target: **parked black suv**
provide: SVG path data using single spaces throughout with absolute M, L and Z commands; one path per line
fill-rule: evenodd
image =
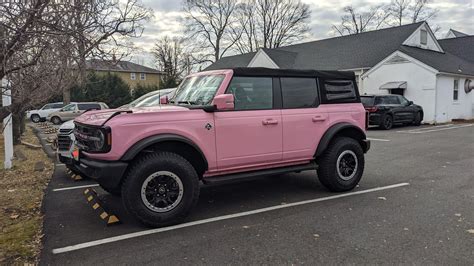
M 404 97 L 399 95 L 365 95 L 360 98 L 365 108 L 369 113 L 369 125 L 377 125 L 384 129 L 391 129 L 394 124 L 412 124 L 417 126 L 420 125 L 423 118 L 423 110 L 421 106 L 415 104 Z

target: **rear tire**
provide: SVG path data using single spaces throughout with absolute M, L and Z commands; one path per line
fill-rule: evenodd
M 340 192 L 352 190 L 359 182 L 363 174 L 365 162 L 363 150 L 359 142 L 354 139 L 346 137 L 336 137 L 331 143 L 325 152 L 318 160 L 318 177 L 321 183 L 329 190 L 335 192 Z
M 30 118 L 33 123 L 39 123 L 41 119 L 42 118 L 38 115 L 36 114 L 32 114 Z
M 62 123 L 62 121 L 59 117 L 55 116 L 51 118 L 51 121 L 54 125 L 58 125 Z
M 134 216 L 139 221 L 147 226 L 156 227 L 164 226 L 178 223 L 184 220 L 197 203 L 199 196 L 199 178 L 193 166 L 184 158 L 174 153 L 168 152 L 158 152 L 145 155 L 137 160 L 131 167 L 122 185 L 122 200 L 126 210 Z
M 380 126 L 383 129 L 388 130 L 392 128 L 393 126 L 393 117 L 390 115 L 387 114 L 383 116 L 382 119 Z

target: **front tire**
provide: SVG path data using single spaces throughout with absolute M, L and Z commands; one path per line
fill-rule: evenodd
M 365 162 L 363 150 L 359 142 L 354 139 L 346 137 L 336 137 L 331 143 L 323 155 L 318 159 L 318 177 L 321 183 L 329 190 L 335 192 L 340 192 L 352 190 L 359 182 L 363 174 Z
M 148 226 L 155 227 L 159 227 L 178 223 L 185 219 L 192 209 L 197 203 L 199 196 L 199 178 L 193 166 L 184 158 L 174 153 L 166 152 L 158 152 L 147 154 L 137 160 L 128 172 L 126 177 L 122 185 L 122 200 L 125 207 L 138 221 Z
M 422 118 L 422 116 L 421 112 L 417 112 L 414 119 L 413 124 L 413 125 L 418 126 L 422 125 L 421 124 Z
M 33 123 L 39 123 L 41 119 L 42 118 L 38 115 L 36 114 L 32 114 L 30 118 Z
M 62 122 L 60 118 L 56 116 L 55 116 L 51 118 L 51 122 L 55 125 L 58 125 L 62 123 L 60 122 Z

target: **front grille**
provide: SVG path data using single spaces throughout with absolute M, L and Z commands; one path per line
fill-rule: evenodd
M 96 129 L 87 127 L 82 125 L 76 124 L 75 130 L 74 132 L 77 145 L 82 149 L 86 151 L 89 150 L 92 144 L 90 140 L 86 139 L 90 136 L 91 136 Z
M 68 151 L 70 149 L 72 142 L 71 137 L 70 139 L 69 135 L 58 135 L 58 150 L 61 151 Z
M 59 133 L 68 134 L 69 134 L 74 130 L 72 129 L 59 129 Z

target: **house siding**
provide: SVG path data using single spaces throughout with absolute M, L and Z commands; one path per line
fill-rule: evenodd
M 140 80 L 140 73 L 136 71 L 136 78 L 135 80 L 131 80 L 131 73 L 133 72 L 124 72 L 104 71 L 96 71 L 96 73 L 101 74 L 109 73 L 114 74 L 118 76 L 125 82 L 129 85 L 132 90 L 139 84 L 146 86 L 159 86 L 160 84 L 161 78 L 161 74 L 153 73 L 146 73 L 146 79 L 144 80 Z
M 424 122 L 429 123 L 435 123 L 435 105 L 434 105 L 436 94 L 436 74 L 429 70 L 413 62 L 406 62 L 408 63 L 390 64 L 384 64 L 364 78 L 363 83 L 363 94 L 389 94 L 389 90 L 380 90 L 379 87 L 388 82 L 403 81 L 407 81 L 407 88 L 405 91 L 404 96 L 418 105 L 422 106 L 424 111 Z
M 446 75 L 438 75 L 437 80 L 437 108 L 436 121 L 441 123 L 444 122 L 449 122 L 453 119 L 474 119 L 474 92 L 466 93 L 464 90 L 464 86 L 466 78 Z M 455 78 L 459 80 L 458 95 L 458 100 L 456 101 L 453 100 L 453 94 L 454 82 Z

